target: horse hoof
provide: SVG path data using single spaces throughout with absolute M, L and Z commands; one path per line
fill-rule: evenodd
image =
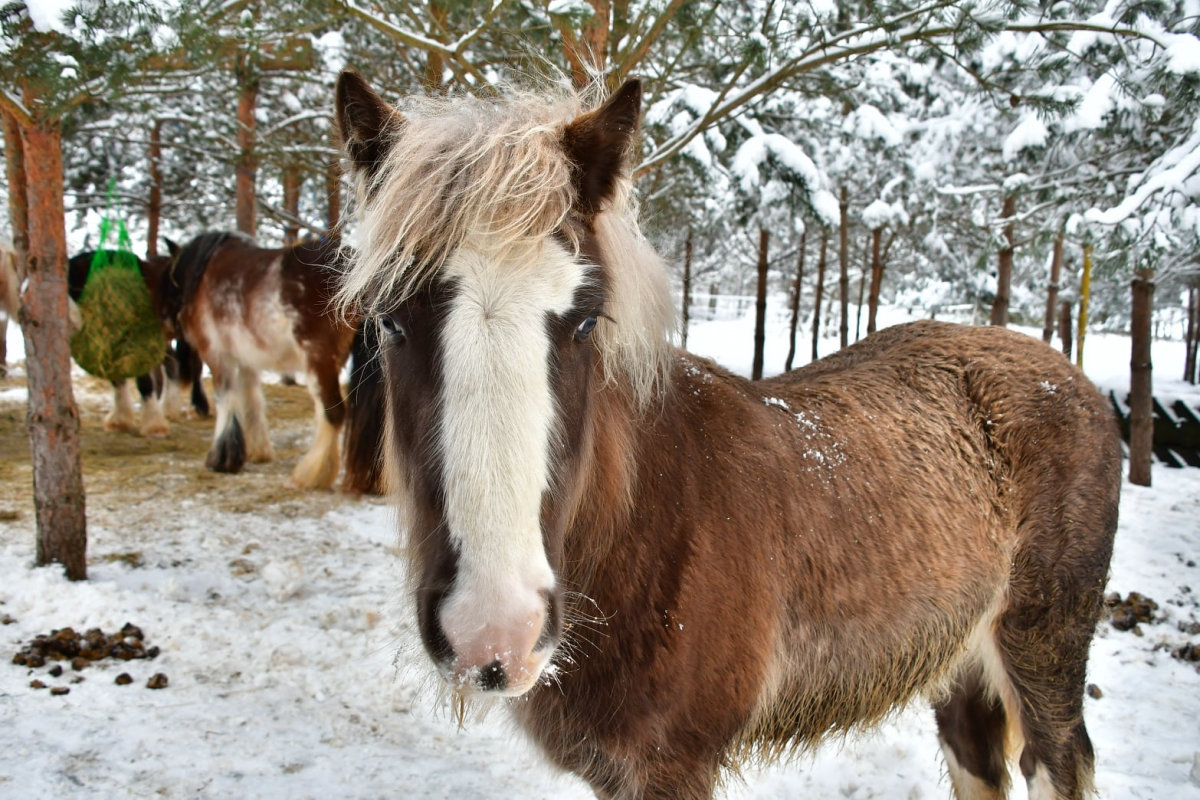
M 109 418 L 104 421 L 103 426 L 105 430 L 116 432 L 132 432 L 136 427 L 135 423 L 124 420 Z
M 224 473 L 239 473 L 246 463 L 246 449 L 244 435 L 239 421 L 235 416 L 226 430 L 215 442 L 206 459 L 206 466 L 212 471 Z
M 163 438 L 168 437 L 169 429 L 166 425 L 157 425 L 144 428 L 140 431 L 142 436 L 149 438 Z

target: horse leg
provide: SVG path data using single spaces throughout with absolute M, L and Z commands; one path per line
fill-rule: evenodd
M 964 669 L 952 687 L 949 696 L 934 703 L 940 741 L 954 793 L 958 800 L 1001 800 L 1007 796 L 1009 779 L 1005 746 L 1008 724 L 1008 718 L 999 693 L 986 685 L 982 667 L 973 665 Z
M 181 378 L 179 361 L 169 347 L 167 353 L 160 368 L 163 373 L 163 382 L 161 394 L 163 410 L 167 420 L 178 420 L 183 417 L 184 407 L 179 385 Z
M 1103 610 L 1103 596 L 1116 520 L 1116 491 L 1109 497 L 1097 495 L 1100 470 L 1088 474 L 1091 486 L 1069 487 L 1029 508 L 1010 576 L 1006 605 L 996 624 L 995 640 L 1016 698 L 1024 741 L 1019 763 L 1028 784 L 1030 800 L 1078 800 L 1093 794 L 1094 751 L 1083 720 L 1087 657 L 1093 633 Z
M 239 473 L 246 461 L 246 443 L 239 417 L 238 400 L 235 384 L 238 378 L 238 367 L 228 368 L 214 367 L 212 371 L 217 410 L 213 444 L 206 458 L 206 466 L 215 472 Z
M 112 381 L 114 392 L 114 409 L 105 417 L 104 428 L 111 431 L 131 431 L 137 428 L 134 411 L 134 403 L 131 384 L 128 380 Z
M 266 405 L 259 372 L 243 367 L 239 372 L 238 390 L 241 409 L 244 415 L 244 430 L 247 459 L 253 463 L 269 463 L 274 457 L 273 449 L 270 442 L 266 418 Z
M 151 373 L 141 376 L 137 379 L 137 386 L 142 398 L 142 421 L 140 429 L 141 435 L 149 437 L 165 437 L 169 431 L 168 423 L 163 411 L 162 394 L 165 377 L 162 366 L 158 365 Z
M 309 450 L 296 466 L 291 477 L 292 484 L 301 489 L 326 489 L 332 487 L 337 477 L 340 465 L 340 431 L 344 422 L 346 412 L 342 397 L 336 368 L 331 364 L 328 368 L 311 368 L 308 377 L 308 386 L 315 404 L 315 434 L 313 443 Z

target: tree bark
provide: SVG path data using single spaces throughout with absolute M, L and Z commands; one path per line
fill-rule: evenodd
M 1064 235 L 1064 229 L 1060 229 L 1053 246 L 1050 279 L 1047 295 L 1047 300 L 1043 331 L 1043 339 L 1046 344 L 1050 344 L 1053 336 L 1060 284 L 1063 255 Z
M 811 360 L 816 361 L 819 357 L 818 348 L 821 323 L 821 308 L 824 292 L 824 286 L 827 261 L 828 229 L 823 227 L 819 252 L 818 273 L 815 289 L 812 328 L 812 345 Z
M 867 274 L 869 270 L 869 266 L 865 264 L 860 268 L 860 278 L 858 296 L 856 308 L 856 319 L 854 340 L 857 342 L 861 339 L 861 331 L 862 313 L 867 282 Z M 868 248 L 864 248 L 865 254 Z
M 804 269 L 806 237 L 806 231 L 800 238 L 797 272 L 791 299 L 791 313 L 789 343 L 789 349 L 785 364 L 785 371 L 790 371 L 793 367 L 793 363 L 796 352 L 796 341 L 801 303 L 802 282 Z
M 752 371 L 752 380 L 762 379 L 764 362 L 765 326 L 767 286 L 769 233 L 765 228 L 760 228 L 760 244 L 757 271 L 756 317 L 754 343 L 754 353 Z
M 427 52 L 427 58 L 424 79 L 424 87 L 427 95 L 434 95 L 443 94 L 445 90 L 443 79 L 445 67 L 445 58 L 442 52 L 432 50 Z M 432 30 L 441 33 L 447 31 L 448 15 L 448 9 L 440 2 L 430 2 L 429 7 L 429 15 L 434 24 Z M 441 40 L 443 36 L 439 35 L 435 37 Z
M 1151 466 L 1153 446 L 1153 404 L 1152 389 L 1151 328 L 1154 286 L 1152 270 L 1142 268 L 1132 282 L 1130 415 L 1130 455 L 1129 480 L 1136 485 L 1151 486 Z
M 840 225 L 839 229 L 840 249 L 840 272 L 839 283 L 841 312 L 840 335 L 840 347 L 845 348 L 848 344 L 849 327 L 848 322 L 849 284 L 848 267 L 848 189 L 842 185 L 840 200 Z
M 237 139 L 239 150 L 236 172 L 236 222 L 238 230 L 252 237 L 256 235 L 256 185 L 257 157 L 255 149 L 256 129 L 256 119 L 255 112 L 258 88 L 258 80 L 239 74 L 238 131 Z
M 283 210 L 293 218 L 299 218 L 299 204 L 302 182 L 302 178 L 299 168 L 294 164 L 288 164 L 284 169 L 282 182 L 283 186 Z M 299 236 L 299 224 L 288 220 L 284 232 L 284 246 L 287 247 L 295 244 Z
M 80 456 L 80 422 L 70 377 L 69 321 L 67 283 L 67 252 L 63 199 L 63 174 L 60 131 L 55 127 L 35 125 L 23 129 L 29 232 L 28 278 L 20 315 L 25 339 L 28 392 L 27 422 L 32 456 L 37 537 L 36 562 L 40 567 L 55 562 L 63 564 L 69 580 L 86 580 L 86 520 Z
M 883 271 L 883 264 L 881 256 L 881 240 L 882 228 L 877 228 L 872 233 L 872 251 L 871 288 L 868 302 L 869 304 L 868 325 L 867 330 L 869 335 L 877 330 L 877 315 Z
M 690 318 L 691 288 L 691 269 L 693 249 L 693 236 L 690 228 L 685 244 L 683 276 L 682 309 L 682 321 L 681 344 L 683 350 L 687 348 L 688 329 Z
M 337 233 L 340 224 L 341 208 L 341 166 L 339 161 L 335 159 L 328 166 L 326 172 L 327 216 L 327 230 L 332 234 Z
M 1083 261 L 1080 288 L 1078 330 L 1076 352 L 1076 363 L 1082 370 L 1088 317 L 1092 260 L 1092 248 L 1091 244 L 1084 244 L 1083 249 Z
M 157 120 L 151 128 L 148 158 L 149 162 L 150 188 L 148 207 L 147 250 L 147 258 L 155 258 L 158 254 L 157 247 L 162 205 L 162 198 L 163 180 L 161 172 L 161 134 L 162 122 Z
M 1011 292 L 1011 281 L 1014 251 L 1014 224 L 1010 221 L 1005 224 L 1003 232 L 1007 245 L 999 251 L 996 295 L 991 312 L 990 325 L 1007 326 L 1009 317 L 1009 308 Z M 1010 195 L 1004 199 L 1001 218 L 1010 220 L 1015 214 L 1015 196 Z
M 1200 354 L 1200 288 L 1191 285 L 1188 290 L 1188 305 L 1187 326 L 1185 336 L 1185 362 L 1183 380 L 1194 385 L 1197 383 L 1197 370 L 1198 354 Z
M 29 238 L 23 139 L 18 121 L 6 111 L 0 110 L 0 124 L 3 130 L 8 191 L 9 218 L 11 223 L 13 247 L 16 253 L 16 286 L 11 289 L 16 291 L 25 275 Z M 7 375 L 7 319 L 0 326 L 0 376 Z M 15 314 L 18 309 L 11 309 Z
M 1059 333 L 1063 352 L 1069 361 L 1072 355 L 1073 329 L 1072 310 L 1070 301 L 1061 301 L 1061 312 L 1059 324 Z

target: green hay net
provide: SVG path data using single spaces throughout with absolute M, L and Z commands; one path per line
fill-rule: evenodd
M 166 352 L 166 342 L 161 325 L 154 310 L 149 291 L 132 250 L 130 238 L 123 221 L 116 222 L 117 246 L 115 250 L 104 248 L 114 227 L 110 217 L 106 217 L 101 226 L 100 247 L 93 258 L 86 283 L 78 305 L 83 321 L 82 328 L 71 337 L 71 352 L 76 362 L 90 374 L 112 381 L 117 381 L 146 374 L 162 362 Z

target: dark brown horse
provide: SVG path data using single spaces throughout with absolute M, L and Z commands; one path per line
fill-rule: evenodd
M 389 108 L 352 72 L 338 84 L 335 113 L 359 181 L 361 250 L 343 282 L 341 300 L 377 315 L 388 413 L 384 453 L 406 525 L 420 634 L 430 658 L 460 698 L 513 697 L 512 712 L 554 763 L 585 778 L 600 797 L 702 798 L 712 795 L 724 768 L 807 749 L 923 697 L 933 704 L 951 780 L 958 798 L 1002 798 L 1009 786 L 1008 760 L 1016 758 L 1035 798 L 1081 798 L 1092 784 L 1093 754 L 1082 716 L 1086 658 L 1101 604 L 1117 517 L 1121 453 L 1111 410 L 1083 375 L 1043 343 L 1006 330 L 926 322 L 885 330 L 827 360 L 771 380 L 750 382 L 670 346 L 672 308 L 664 268 L 639 236 L 627 193 L 642 92 L 630 81 L 598 109 L 582 114 L 575 99 L 411 100 L 402 113 Z
M 264 249 L 242 234 L 210 231 L 197 237 L 179 251 L 175 265 L 163 278 L 164 311 L 212 372 L 217 406 L 214 440 L 206 462 L 213 471 L 239 472 L 246 461 L 263 462 L 274 457 L 266 422 L 266 408 L 259 375 L 262 370 L 304 373 L 316 407 L 315 434 L 311 448 L 294 469 L 290 481 L 299 488 L 330 488 L 340 473 L 339 436 L 347 414 L 338 377 L 348 358 L 355 333 L 354 321 L 332 314 L 330 304 L 342 256 L 338 238 L 307 242 L 283 249 Z

